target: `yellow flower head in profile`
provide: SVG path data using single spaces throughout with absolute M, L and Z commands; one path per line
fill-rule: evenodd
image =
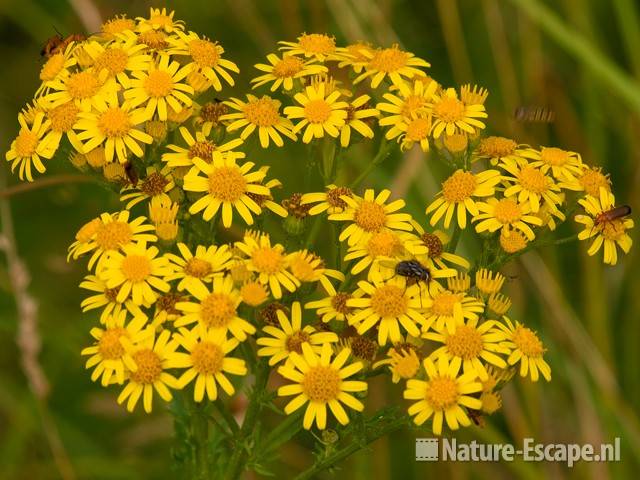
M 308 344 L 319 355 L 324 344 L 337 342 L 338 338 L 335 333 L 318 331 L 310 325 L 302 326 L 302 314 L 300 302 L 293 302 L 291 309 L 291 319 L 287 318 L 286 314 L 281 310 L 276 311 L 278 326 L 270 325 L 263 327 L 263 332 L 268 336 L 262 336 L 255 341 L 261 347 L 258 351 L 258 355 L 269 357 L 269 365 L 273 366 L 289 358 L 292 352 L 302 355 L 302 344 Z
M 387 364 L 392 376 L 392 382 L 397 383 L 402 379 L 406 380 L 415 378 L 419 372 L 421 363 L 415 348 L 407 344 L 400 344 L 390 348 L 387 352 L 387 358 L 376 362 L 373 366 L 374 369 Z
M 234 98 L 224 104 L 239 112 L 224 115 L 219 119 L 232 121 L 227 127 L 228 133 L 243 128 L 240 137 L 243 141 L 257 129 L 260 141 L 260 145 L 264 148 L 268 148 L 271 139 L 278 147 L 282 147 L 284 143 L 281 134 L 295 141 L 298 137 L 290 130 L 294 127 L 289 120 L 282 117 L 279 112 L 280 106 L 279 101 L 267 96 L 260 98 L 247 94 L 247 102 Z
M 523 152 L 523 156 L 529 159 L 532 167 L 538 168 L 544 173 L 550 172 L 554 179 L 567 182 L 575 182 L 577 178 L 581 176 L 585 166 L 582 162 L 582 158 L 578 153 L 569 151 L 554 147 L 542 147 L 538 150 L 532 149 L 528 149 Z
M 314 138 L 323 138 L 325 133 L 335 138 L 339 136 L 340 129 L 344 126 L 347 116 L 348 103 L 338 100 L 342 94 L 337 90 L 327 94 L 325 83 L 320 83 L 317 87 L 313 85 L 307 86 L 303 92 L 295 94 L 294 99 L 301 106 L 288 106 L 283 110 L 289 120 L 300 119 L 293 129 L 294 134 L 305 129 L 302 139 L 304 143 L 308 143 Z
M 72 73 L 67 77 L 50 82 L 50 88 L 54 91 L 41 98 L 47 108 L 52 108 L 72 102 L 83 112 L 89 112 L 93 108 L 105 108 L 105 99 L 117 93 L 119 87 L 113 78 L 109 78 L 109 73 L 105 70 L 98 73 L 92 69 L 88 69 Z
M 204 220 L 209 222 L 221 209 L 222 213 L 222 222 L 225 228 L 231 228 L 234 208 L 248 226 L 253 224 L 253 214 L 258 215 L 262 214 L 262 209 L 248 194 L 266 195 L 270 196 L 270 191 L 268 187 L 260 183 L 266 174 L 263 170 L 251 171 L 254 166 L 253 162 L 246 162 L 240 166 L 236 163 L 237 155 L 230 153 L 223 154 L 217 151 L 212 154 L 212 161 L 209 163 L 194 157 L 194 167 L 184 178 L 184 190 L 188 192 L 205 193 L 189 207 L 189 212 L 193 214 L 201 212 Z
M 107 40 L 113 40 L 120 34 L 126 31 L 131 31 L 132 33 L 136 26 L 135 20 L 128 18 L 124 13 L 113 17 L 103 23 L 101 27 L 100 34 L 101 37 Z
M 371 44 L 366 42 L 357 42 L 347 45 L 344 49 L 344 53 L 343 58 L 338 65 L 339 68 L 351 67 L 355 73 L 359 73 L 363 70 L 365 65 L 368 61 L 368 59 L 372 57 L 375 50 Z
M 326 212 L 329 214 L 337 213 L 341 213 L 348 208 L 348 204 L 341 198 L 345 196 L 350 198 L 354 198 L 354 194 L 348 187 L 340 187 L 332 184 L 327 186 L 325 192 L 306 193 L 302 195 L 301 201 L 301 205 L 307 205 L 315 203 L 308 211 L 309 215 L 317 215 Z
M 410 223 L 411 217 L 408 213 L 395 213 L 406 205 L 403 199 L 398 199 L 387 204 L 386 202 L 391 194 L 390 190 L 384 189 L 376 196 L 373 189 L 367 189 L 363 198 L 343 195 L 339 197 L 349 206 L 343 213 L 334 213 L 329 215 L 329 220 L 352 222 L 340 233 L 339 241 L 348 241 L 348 245 L 352 246 L 358 243 L 367 235 L 378 232 L 385 228 L 396 230 L 411 231 L 412 227 Z
M 77 59 L 72 55 L 75 48 L 75 43 L 71 42 L 63 51 L 59 51 L 49 57 L 41 68 L 39 78 L 42 82 L 36 91 L 34 97 L 37 98 L 42 96 L 48 94 L 51 89 L 54 82 L 61 81 L 70 75 L 72 69 L 77 63 Z
M 387 48 L 381 48 L 370 51 L 361 50 L 361 53 L 368 59 L 364 65 L 364 72 L 354 79 L 354 83 L 358 83 L 368 78 L 371 78 L 371 88 L 377 88 L 384 79 L 388 78 L 393 84 L 398 86 L 404 82 L 406 78 L 412 78 L 416 76 L 424 75 L 424 72 L 418 68 L 426 68 L 431 67 L 429 63 L 410 52 L 401 50 L 397 44 Z
M 315 63 L 316 59 L 306 60 L 291 54 L 284 54 L 281 58 L 274 53 L 267 55 L 268 64 L 256 63 L 255 68 L 266 73 L 252 79 L 253 88 L 257 88 L 270 82 L 273 82 L 270 89 L 273 93 L 282 86 L 285 91 L 291 91 L 294 87 L 295 80 L 314 75 L 328 72 L 328 70 L 326 66 Z
M 586 215 L 581 214 L 574 217 L 576 222 L 584 225 L 584 229 L 579 233 L 579 240 L 586 240 L 595 237 L 588 251 L 589 256 L 593 256 L 603 247 L 605 264 L 616 265 L 618 258 L 618 246 L 624 253 L 628 253 L 632 245 L 632 238 L 626 231 L 634 227 L 634 220 L 625 217 L 630 213 L 629 207 L 622 206 L 615 210 L 615 196 L 604 187 L 600 187 L 599 197 L 588 195 L 578 201 L 585 211 Z M 611 211 L 620 213 L 615 216 Z
M 228 71 L 238 74 L 240 70 L 235 63 L 222 57 L 224 53 L 224 48 L 219 44 L 205 38 L 200 38 L 195 32 L 178 32 L 176 40 L 171 39 L 167 40 L 174 46 L 169 51 L 173 54 L 189 56 L 191 61 L 185 67 L 190 74 L 196 72 L 204 76 L 211 84 L 216 91 L 222 90 L 222 85 L 220 81 L 221 76 L 229 86 L 234 86 L 234 81 Z
M 172 108 L 175 112 L 181 112 L 184 107 L 192 106 L 193 87 L 183 82 L 190 71 L 188 66 L 182 66 L 176 61 L 172 61 L 170 56 L 161 54 L 156 64 L 152 64 L 148 70 L 142 71 L 136 71 L 132 73 L 133 78 L 130 83 L 130 88 L 124 91 L 124 98 L 130 102 L 133 107 L 144 106 L 144 118 L 151 120 L 156 113 L 159 120 L 163 121 L 167 120 L 168 109 Z
M 342 282 L 345 278 L 343 273 L 337 270 L 326 268 L 324 260 L 317 255 L 306 250 L 300 250 L 287 255 L 286 261 L 293 276 L 301 282 L 319 282 L 328 294 L 336 294 L 335 288 L 329 279 L 329 277 L 336 279 Z
M 502 168 L 510 174 L 503 177 L 506 185 L 504 192 L 505 197 L 517 197 L 519 203 L 524 203 L 528 202 L 533 213 L 537 213 L 540 209 L 542 205 L 547 205 L 551 211 L 557 210 L 558 206 L 562 204 L 562 198 L 560 194 L 560 185 L 555 183 L 552 178 L 545 174 L 542 169 L 537 168 L 530 164 L 503 164 Z
M 478 145 L 474 151 L 474 157 L 477 159 L 488 159 L 491 165 L 495 166 L 499 164 L 515 164 L 523 162 L 525 158 L 524 155 L 526 149 L 515 141 L 509 138 L 497 136 L 490 136 L 481 139 Z
M 76 234 L 75 241 L 69 248 L 69 257 L 76 259 L 80 256 L 92 251 L 94 252 L 88 263 L 89 270 L 91 270 L 96 261 L 134 242 L 156 242 L 157 236 L 152 233 L 155 227 L 145 223 L 146 218 L 141 216 L 129 221 L 130 211 L 124 210 L 113 214 L 104 213 L 84 225 Z
M 415 416 L 414 421 L 417 425 L 421 425 L 433 416 L 432 432 L 437 435 L 441 435 L 444 418 L 450 429 L 457 430 L 460 425 L 468 426 L 472 423 L 463 407 L 476 410 L 482 408 L 482 401 L 471 395 L 482 391 L 482 383 L 475 381 L 475 375 L 471 373 L 459 375 L 461 364 L 457 362 L 449 362 L 445 356 L 440 356 L 435 363 L 429 357 L 422 362 L 427 375 L 427 380 L 409 379 L 403 398 L 417 401 L 408 410 L 409 415 Z
M 188 301 L 178 302 L 175 307 L 184 314 L 174 323 L 178 328 L 196 322 L 201 326 L 210 330 L 219 331 L 225 333 L 229 332 L 240 341 L 245 341 L 248 335 L 253 335 L 256 330 L 248 321 L 239 317 L 237 311 L 241 298 L 239 292 L 235 287 L 232 279 L 228 276 L 213 278 L 211 290 L 205 286 L 197 283 L 192 283 L 191 292 L 196 301 Z
M 446 246 L 450 239 L 444 232 L 437 230 L 428 233 L 417 221 L 411 221 L 412 225 L 419 236 L 420 242 L 427 250 L 426 256 L 421 254 L 418 259 L 429 267 L 434 278 L 449 278 L 457 276 L 458 272 L 448 266 L 449 263 L 465 269 L 470 269 L 470 262 L 462 256 L 446 251 Z
M 235 247 L 239 249 L 243 254 L 247 256 L 246 266 L 249 271 L 257 274 L 258 281 L 264 285 L 268 285 L 272 296 L 277 299 L 282 298 L 282 286 L 289 292 L 294 292 L 301 283 L 289 270 L 285 251 L 283 246 L 279 244 L 272 245 L 268 234 L 259 234 L 254 236 L 246 232 L 243 241 L 235 243 Z
M 440 219 L 444 218 L 444 226 L 448 229 L 455 212 L 458 226 L 463 229 L 467 227 L 467 212 L 476 217 L 479 213 L 474 197 L 488 197 L 494 194 L 496 185 L 500 182 L 501 176 L 499 170 L 485 170 L 477 174 L 459 169 L 442 183 L 442 189 L 435 200 L 426 208 L 426 213 L 431 214 L 430 225 L 435 225 Z
M 146 115 L 143 109 L 132 109 L 131 105 L 126 102 L 120 105 L 117 96 L 113 95 L 105 98 L 104 105 L 96 106 L 93 111 L 79 113 L 80 119 L 74 127 L 82 132 L 78 134 L 78 139 L 84 141 L 83 148 L 84 152 L 89 152 L 98 147 L 104 146 L 106 163 L 110 163 L 116 158 L 121 163 L 126 163 L 129 152 L 138 157 L 142 157 L 144 152 L 139 143 L 150 144 L 154 141 L 149 134 L 136 127 L 145 121 Z
M 351 141 L 351 131 L 352 129 L 359 133 L 363 138 L 374 138 L 374 133 L 370 126 L 367 124 L 366 120 L 378 116 L 380 112 L 375 108 L 368 108 L 368 103 L 371 98 L 367 95 L 362 95 L 349 103 L 347 109 L 347 114 L 344 125 L 340 131 L 340 145 L 344 148 L 348 147 Z
M 174 20 L 174 16 L 175 12 L 173 11 L 168 12 L 166 8 L 155 8 L 151 7 L 150 9 L 149 18 L 139 17 L 135 18 L 138 22 L 138 29 L 142 32 L 150 30 L 160 30 L 169 33 L 178 32 L 184 30 L 184 21 L 180 20 Z
M 84 289 L 94 292 L 94 294 L 84 299 L 81 303 L 81 307 L 83 312 L 101 308 L 100 323 L 105 323 L 109 318 L 118 316 L 122 310 L 128 310 L 134 317 L 145 316 L 141 309 L 130 300 L 125 300 L 125 302 L 120 302 L 116 299 L 120 288 L 108 288 L 105 280 L 95 275 L 86 275 L 79 286 Z
M 347 306 L 355 309 L 353 316 L 349 319 L 349 323 L 357 327 L 358 334 L 362 335 L 373 327 L 377 325 L 379 345 L 384 345 L 389 341 L 396 343 L 403 341 L 400 327 L 410 335 L 416 337 L 420 337 L 420 330 L 418 326 L 424 324 L 425 320 L 420 311 L 431 304 L 430 299 L 424 295 L 419 285 L 415 284 L 408 286 L 404 278 L 396 276 L 384 282 L 375 282 L 371 283 L 364 281 L 358 282 L 358 286 L 364 295 L 347 300 Z
M 81 154 L 85 152 L 82 143 L 74 130 L 77 126 L 80 119 L 80 109 L 75 103 L 71 101 L 52 108 L 48 108 L 44 111 L 49 124 L 49 130 L 42 142 L 44 144 L 50 144 L 51 148 L 56 149 L 64 135 L 68 139 L 72 146 L 76 151 L 76 154 Z M 39 110 L 36 110 L 33 115 L 33 121 L 35 121 Z
M 143 71 L 149 68 L 149 64 L 153 58 L 146 52 L 147 48 L 144 44 L 137 43 L 135 36 L 123 37 L 118 37 L 118 41 L 106 45 L 96 41 L 91 41 L 85 42 L 83 46 L 84 50 L 94 61 L 93 67 L 98 74 L 102 73 L 103 69 L 107 71 L 110 78 L 115 78 L 117 82 L 125 88 L 128 88 L 130 84 L 130 79 L 127 72 L 139 71 Z
M 477 206 L 480 214 L 473 217 L 473 222 L 479 222 L 475 225 L 476 231 L 480 233 L 485 231 L 494 232 L 498 230 L 504 230 L 508 231 L 515 230 L 522 232 L 530 242 L 535 238 L 535 234 L 530 225 L 539 226 L 543 224 L 542 220 L 538 217 L 531 214 L 531 207 L 529 202 L 521 203 L 514 197 L 498 199 L 496 198 L 491 198 L 486 202 L 479 202 Z
M 387 139 L 395 138 L 399 133 L 395 131 L 400 123 L 420 118 L 430 117 L 432 109 L 432 102 L 433 96 L 437 89 L 437 83 L 433 81 L 426 85 L 421 80 L 413 80 L 409 82 L 403 82 L 397 85 L 398 90 L 397 94 L 389 92 L 382 95 L 386 102 L 381 102 L 376 105 L 377 109 L 387 114 L 380 119 L 379 124 L 382 126 L 388 126 L 392 127 L 386 134 Z
M 90 334 L 96 340 L 93 345 L 82 350 L 81 355 L 90 356 L 85 364 L 86 369 L 94 368 L 90 378 L 95 382 L 99 379 L 104 387 L 112 383 L 124 384 L 126 372 L 136 371 L 137 367 L 131 356 L 125 349 L 121 341 L 123 337 L 135 344 L 141 342 L 146 338 L 153 335 L 153 329 L 145 328 L 147 320 L 146 316 L 142 314 L 127 321 L 128 314 L 127 310 L 120 310 L 118 313 L 107 317 L 103 328 L 92 328 Z
M 481 268 L 476 272 L 475 279 L 475 286 L 482 294 L 489 295 L 494 294 L 500 291 L 505 281 L 505 277 L 498 272 L 494 272 L 485 268 Z
M 484 310 L 484 302 L 468 295 L 463 292 L 454 292 L 444 289 L 438 289 L 437 293 L 433 294 L 431 300 L 429 307 L 424 315 L 423 326 L 423 331 L 427 332 L 435 322 L 435 329 L 440 332 L 446 328 L 450 332 L 454 331 L 456 325 L 463 324 L 466 320 L 476 321 Z
M 196 288 L 204 288 L 206 283 L 210 283 L 215 276 L 222 276 L 225 269 L 229 266 L 232 255 L 227 245 L 216 246 L 212 245 L 208 247 L 200 245 L 196 246 L 195 253 L 192 253 L 188 246 L 183 243 L 176 244 L 180 254 L 167 253 L 166 255 L 174 272 L 166 276 L 165 280 L 170 281 L 181 279 L 177 286 L 178 291 L 186 290 L 190 292 Z M 195 283 L 198 287 L 193 287 Z
M 167 165 L 160 168 L 156 166 L 151 166 L 146 169 L 146 175 L 137 182 L 136 186 L 128 185 L 121 190 L 121 194 L 120 201 L 126 204 L 125 208 L 130 210 L 134 206 L 146 200 L 150 200 L 156 198 L 162 198 L 170 200 L 169 194 L 176 186 L 173 178 L 172 171 Z
M 476 317 L 464 323 L 455 325 L 452 331 L 445 329 L 435 332 L 427 332 L 422 337 L 443 344 L 433 351 L 430 356 L 434 361 L 441 356 L 445 356 L 451 365 L 463 366 L 463 372 L 477 377 L 483 381 L 488 379 L 487 364 L 493 365 L 499 368 L 506 368 L 507 364 L 504 358 L 499 355 L 509 354 L 511 350 L 501 345 L 505 338 L 504 332 L 496 328 L 493 321 L 488 321 L 478 324 L 478 318 Z
M 304 33 L 298 37 L 296 42 L 284 41 L 277 42 L 282 46 L 279 49 L 286 52 L 286 55 L 301 55 L 306 58 L 310 58 L 322 62 L 329 60 L 338 60 L 342 58 L 342 54 L 343 49 L 336 47 L 335 38 L 326 34 L 312 33 L 310 34 Z
M 344 292 L 337 292 L 334 294 L 326 297 L 320 300 L 309 302 L 305 304 L 305 309 L 316 309 L 317 314 L 322 322 L 327 323 L 332 320 L 341 321 L 349 320 L 353 314 L 353 308 L 347 306 L 348 300 L 352 298 L 352 294 Z
M 174 352 L 168 357 L 172 367 L 186 370 L 177 381 L 177 388 L 183 389 L 195 379 L 194 400 L 199 403 L 204 399 L 205 394 L 210 401 L 215 401 L 218 397 L 218 385 L 230 396 L 235 393 L 235 389 L 226 374 L 242 376 L 247 374 L 247 368 L 244 360 L 227 356 L 236 348 L 239 342 L 235 338 L 227 339 L 224 330 L 209 329 L 199 326 L 190 331 L 185 328 L 180 328 L 178 334 L 173 337 L 187 352 Z
M 345 348 L 332 359 L 332 349 L 329 343 L 324 344 L 319 355 L 315 353 L 308 343 L 302 343 L 302 355 L 292 351 L 290 357 L 291 361 L 278 368 L 278 373 L 295 383 L 278 388 L 278 396 L 296 396 L 285 407 L 285 413 L 289 415 L 307 403 L 303 421 L 303 427 L 308 430 L 313 425 L 314 421 L 319 429 L 324 430 L 327 424 L 327 406 L 340 424 L 345 425 L 349 422 L 349 418 L 342 404 L 360 412 L 365 408 L 361 401 L 355 398 L 351 393 L 367 391 L 367 382 L 347 379 L 364 368 L 360 362 L 345 365 L 351 353 L 350 349 Z
M 53 157 L 58 146 L 51 137 L 45 136 L 50 127 L 51 122 L 45 119 L 44 113 L 41 112 L 35 116 L 33 125 L 29 126 L 22 115 L 18 115 L 18 120 L 21 127 L 19 134 L 12 142 L 10 148 L 6 153 L 6 161 L 11 162 L 11 169 L 12 173 L 19 165 L 18 175 L 21 180 L 26 179 L 33 182 L 32 169 L 32 164 L 39 173 L 44 173 L 46 170 L 41 158 L 49 159 Z
M 162 161 L 166 162 L 169 167 L 193 167 L 195 159 L 200 159 L 207 163 L 211 163 L 214 152 L 226 153 L 232 151 L 236 158 L 245 158 L 245 153 L 233 151 L 239 146 L 243 144 L 243 140 L 239 138 L 233 139 L 223 144 L 219 144 L 208 138 L 208 134 L 203 130 L 196 131 L 194 136 L 187 127 L 182 126 L 177 130 L 186 144 L 187 148 L 178 145 L 170 144 L 166 147 L 169 151 L 162 154 Z
M 477 130 L 485 128 L 485 124 L 478 118 L 487 118 L 484 105 L 480 104 L 466 104 L 463 100 L 459 99 L 456 90 L 452 88 L 448 88 L 440 94 L 434 94 L 433 103 L 433 118 L 432 133 L 434 138 L 439 138 L 444 131 L 447 135 L 452 135 L 460 131 L 475 134 Z
M 505 347 L 512 350 L 506 362 L 511 366 L 520 363 L 519 372 L 522 377 L 530 376 L 532 381 L 538 381 L 540 372 L 547 381 L 551 381 L 551 369 L 542 356 L 546 350 L 543 344 L 538 337 L 535 332 L 516 321 L 515 324 L 507 317 L 503 316 L 504 323 L 497 322 L 497 327 L 505 333 L 507 339 L 501 344 Z
M 119 395 L 117 401 L 121 405 L 126 399 L 128 411 L 132 412 L 142 396 L 144 410 L 150 414 L 152 410 L 153 394 L 155 390 L 165 402 L 171 401 L 172 395 L 169 388 L 177 389 L 177 379 L 165 370 L 172 368 L 170 359 L 177 346 L 176 342 L 170 339 L 171 334 L 170 330 L 165 330 L 156 338 L 153 334 L 136 343 L 132 342 L 125 337 L 122 341 L 127 352 L 131 357 L 136 366 L 135 370 L 130 372 L 128 382 Z
M 603 173 L 601 167 L 589 167 L 585 166 L 578 180 L 580 186 L 585 193 L 594 197 L 598 197 L 601 187 L 610 192 L 611 190 L 611 181 L 608 174 Z
M 108 288 L 119 288 L 116 300 L 122 303 L 130 297 L 135 305 L 152 304 L 159 295 L 157 291 L 166 292 L 170 290 L 169 284 L 162 279 L 171 272 L 167 258 L 163 256 L 158 257 L 159 250 L 156 246 L 147 247 L 146 242 L 142 241 L 134 244 L 128 244 L 121 248 L 122 252 L 111 252 L 104 262 L 103 267 L 97 275 L 105 279 Z

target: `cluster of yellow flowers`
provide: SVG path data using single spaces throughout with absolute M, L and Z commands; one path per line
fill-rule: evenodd
M 378 48 L 362 42 L 339 48 L 331 36 L 305 33 L 254 67 L 262 73 L 250 81 L 255 89 L 269 84 L 273 96 L 201 100 L 233 83 L 239 70 L 219 44 L 188 30 L 164 9 L 152 9 L 149 18 L 115 17 L 87 40 L 70 43 L 49 56 L 40 73 L 41 83 L 33 102 L 19 114 L 20 131 L 6 156 L 21 177 L 33 181 L 32 167 L 41 173 L 56 151 L 71 148 L 70 163 L 86 172 L 96 172 L 120 187 L 124 210 L 100 215 L 79 229 L 68 255 L 74 259 L 87 256 L 89 273 L 80 286 L 94 293 L 82 302 L 83 311 L 100 309 L 100 325 L 90 331 L 96 342 L 83 351 L 95 382 L 123 386 L 117 401 L 132 411 L 142 396 L 145 411 L 151 411 L 154 393 L 170 402 L 173 390 L 191 389 L 196 402 L 218 399 L 218 388 L 233 396 L 254 363 L 266 361 L 287 381 L 276 393 L 294 398 L 283 408 L 288 415 L 306 404 L 303 428 L 327 428 L 327 408 L 341 425 L 350 421 L 344 407 L 362 412 L 368 377 L 389 373 L 393 382 L 406 381 L 405 398 L 414 402 L 407 411 L 419 425 L 432 418 L 432 432 L 441 434 L 444 419 L 451 430 L 501 408 L 500 388 L 518 372 L 523 377 L 551 379 L 550 367 L 543 358 L 545 348 L 534 331 L 506 317 L 512 302 L 501 290 L 506 279 L 496 270 L 504 261 L 528 249 L 565 219 L 570 195 L 578 192 L 585 214 L 575 217 L 585 228 L 580 239 L 595 238 L 588 254 L 595 254 L 603 244 L 605 263 L 617 263 L 617 249 L 630 250 L 632 219 L 603 217 L 614 205 L 609 178 L 598 169 L 586 166 L 578 153 L 545 147 L 538 150 L 503 137 L 481 137 L 487 91 L 476 87 L 444 88 L 423 71 L 430 64 L 397 46 Z M 453 234 L 428 229 L 403 210 L 404 200 L 389 201 L 390 190 L 355 192 L 357 185 L 335 186 L 335 162 L 321 173 L 327 185 L 323 192 L 296 194 L 278 203 L 271 192 L 283 184 L 267 177 L 269 166 L 245 160 L 244 145 L 255 131 L 261 148 L 282 147 L 285 141 L 333 142 L 336 151 L 373 138 L 378 125 L 383 128 L 382 153 L 394 139 L 403 151 L 417 145 L 450 165 L 452 172 L 426 211 L 431 228 L 440 223 Z M 334 266 L 292 238 L 294 226 L 304 232 L 308 218 L 331 224 L 337 236 Z M 471 263 L 455 252 L 459 234 L 471 224 L 495 256 Z M 260 229 L 238 233 L 237 224 L 260 225 L 267 211 L 285 219 L 288 241 L 280 245 Z M 220 234 L 231 240 L 216 242 Z

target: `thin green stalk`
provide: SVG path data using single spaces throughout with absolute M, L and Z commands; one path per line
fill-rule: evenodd
M 244 421 L 240 430 L 236 436 L 235 448 L 227 466 L 225 478 L 228 480 L 234 480 L 240 477 L 245 465 L 248 450 L 246 443 L 253 433 L 261 411 L 263 406 L 263 394 L 265 390 L 268 377 L 269 368 L 266 362 L 256 362 L 256 378 L 249 400 L 249 405 L 246 412 Z
M 240 429 L 235 419 L 226 406 L 222 404 L 221 400 L 217 399 L 216 401 L 212 403 L 214 408 L 220 415 L 223 419 L 232 433 L 234 434 L 238 433 Z
M 385 160 L 390 153 L 390 149 L 393 144 L 389 142 L 383 137 L 380 144 L 379 149 L 376 155 L 369 165 L 363 171 L 351 184 L 349 188 L 353 190 L 360 186 L 360 185 L 375 168 Z
M 451 253 L 455 253 L 458 244 L 461 236 L 462 230 L 459 226 L 457 222 L 458 221 L 454 221 L 454 228 L 452 236 L 450 241 L 447 246 L 447 251 Z
M 288 441 L 302 429 L 302 422 L 301 420 L 305 409 L 301 408 L 295 412 L 288 416 L 275 428 L 267 435 L 262 443 L 264 446 L 263 451 L 265 456 L 279 448 L 280 446 Z
M 208 415 L 204 412 L 205 404 L 202 402 L 196 403 L 190 395 L 190 402 L 192 405 L 190 417 L 192 437 L 194 444 L 194 467 L 195 479 L 200 480 L 207 480 L 211 478 L 211 472 L 208 452 L 209 432 Z
M 294 480 L 304 480 L 314 478 L 321 472 L 330 468 L 339 463 L 354 453 L 362 449 L 372 442 L 401 428 L 407 424 L 407 417 L 403 416 L 392 420 L 387 424 L 377 428 L 373 431 L 366 432 L 364 438 L 358 442 L 354 441 L 327 457 L 322 459 L 318 459 L 311 467 L 296 476 Z
M 587 39 L 574 29 L 562 22 L 552 10 L 537 0 L 510 0 L 534 22 L 561 46 L 591 70 L 594 76 L 600 79 L 611 91 L 629 104 L 630 108 L 640 115 L 640 85 L 609 59 Z

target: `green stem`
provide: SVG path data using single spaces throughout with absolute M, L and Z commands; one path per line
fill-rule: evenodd
M 459 242 L 462 231 L 457 222 L 457 220 L 454 224 L 454 229 L 451 240 L 450 241 L 447 246 L 447 251 L 450 253 L 455 253 L 457 246 Z
M 510 255 L 503 257 L 498 257 L 488 268 L 492 270 L 498 269 L 507 263 L 526 253 L 531 250 L 541 247 L 549 246 L 553 245 L 554 246 L 565 244 L 578 240 L 578 234 L 574 234 L 569 236 L 558 239 L 551 239 L 536 241 L 532 242 L 523 249 Z
M 580 33 L 562 22 L 552 10 L 537 0 L 511 0 L 517 7 L 526 13 L 530 18 L 536 24 L 565 49 L 580 61 L 597 77 L 607 86 L 622 99 L 627 102 L 636 113 L 640 115 L 640 85 L 609 59 Z
M 235 419 L 226 406 L 222 404 L 219 398 L 214 402 L 212 402 L 214 409 L 218 412 L 225 422 L 232 433 L 234 434 L 238 433 L 240 429 Z
M 302 408 L 288 416 L 275 428 L 266 436 L 263 442 L 263 455 L 267 456 L 271 452 L 277 450 L 280 446 L 288 441 L 302 429 L 302 424 L 301 420 L 304 412 Z
M 395 431 L 401 428 L 407 424 L 407 416 L 399 418 L 393 419 L 386 424 L 377 428 L 373 431 L 365 432 L 364 438 L 359 442 L 354 441 L 327 457 L 318 460 L 309 468 L 294 478 L 294 480 L 304 480 L 314 478 L 321 472 L 332 467 L 363 448 L 374 441 Z
M 353 190 L 360 186 L 360 185 L 373 170 L 386 159 L 390 152 L 391 147 L 393 144 L 388 142 L 384 137 L 381 141 L 378 152 L 374 158 L 371 162 L 365 169 L 351 184 L 349 188 Z
M 316 215 L 313 222 L 312 226 L 309 232 L 304 244 L 304 248 L 309 249 L 315 244 L 315 241 L 320 231 L 322 225 L 323 215 Z
M 260 361 L 256 363 L 256 376 L 254 385 L 249 399 L 249 403 L 242 426 L 236 436 L 235 448 L 227 466 L 225 478 L 228 480 L 233 480 L 238 479 L 244 469 L 248 450 L 246 443 L 253 433 L 263 405 L 263 396 L 268 378 L 269 369 L 267 363 Z
M 210 464 L 208 452 L 209 434 L 208 416 L 204 410 L 206 406 L 203 402 L 196 403 L 191 396 L 192 410 L 190 417 L 191 419 L 191 426 L 192 436 L 194 443 L 194 467 L 195 479 L 202 480 L 207 480 L 211 478 Z

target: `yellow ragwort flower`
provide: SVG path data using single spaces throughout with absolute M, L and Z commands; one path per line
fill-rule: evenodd
M 228 356 L 240 343 L 235 338 L 227 339 L 224 330 L 207 329 L 199 325 L 190 331 L 185 328 L 180 328 L 178 334 L 173 337 L 187 352 L 174 352 L 169 355 L 169 360 L 173 368 L 186 369 L 177 381 L 177 388 L 183 389 L 195 379 L 194 398 L 195 402 L 201 402 L 206 394 L 208 400 L 215 401 L 218 397 L 218 385 L 230 396 L 235 393 L 235 389 L 226 374 L 241 376 L 246 375 L 248 371 L 244 360 Z
M 290 121 L 279 114 L 280 101 L 267 96 L 260 98 L 247 94 L 247 102 L 232 97 L 230 101 L 224 103 L 239 113 L 231 113 L 221 116 L 219 120 L 233 120 L 227 127 L 228 133 L 243 128 L 239 138 L 245 140 L 257 129 L 260 141 L 260 145 L 264 148 L 269 148 L 270 138 L 278 147 L 282 147 L 284 143 L 281 134 L 295 141 L 298 137 L 290 130 L 294 127 Z
M 347 111 L 349 104 L 343 101 L 338 101 L 341 95 L 340 91 L 336 90 L 330 93 L 326 92 L 326 83 L 320 83 L 317 87 L 313 85 L 307 86 L 303 92 L 296 93 L 294 98 L 300 106 L 291 106 L 285 107 L 284 112 L 289 120 L 300 119 L 293 129 L 293 134 L 305 129 L 302 139 L 304 143 L 309 143 L 314 138 L 323 138 L 325 133 L 335 138 L 339 136 L 340 130 L 345 124 L 348 115 Z
M 362 363 L 356 362 L 345 366 L 351 352 L 347 347 L 332 359 L 332 350 L 330 344 L 326 343 L 322 346 L 320 355 L 316 354 L 308 343 L 302 343 L 302 355 L 295 352 L 290 353 L 291 362 L 279 367 L 278 372 L 285 378 L 295 383 L 278 388 L 278 396 L 296 396 L 285 407 L 285 413 L 289 415 L 308 402 L 303 420 L 303 427 L 309 430 L 315 421 L 318 428 L 322 430 L 326 429 L 327 411 L 327 406 L 341 425 L 347 425 L 349 419 L 342 405 L 342 403 L 357 411 L 363 411 L 364 405 L 350 393 L 367 391 L 367 382 L 347 379 L 362 369 Z
M 319 355 L 324 344 L 338 342 L 337 334 L 330 332 L 318 331 L 310 325 L 302 326 L 302 314 L 300 302 L 293 302 L 291 309 L 291 318 L 289 319 L 282 310 L 276 310 L 278 325 L 267 325 L 262 329 L 264 334 L 269 335 L 258 338 L 256 344 L 262 347 L 257 352 L 259 356 L 269 357 L 269 365 L 272 366 L 289 359 L 292 352 L 303 354 L 302 345 L 307 344 Z
M 625 207 L 620 207 L 622 213 L 627 215 L 611 219 L 607 215 L 611 216 L 610 212 L 615 208 L 615 196 L 604 187 L 600 187 L 599 197 L 588 195 L 578 201 L 585 211 L 586 215 L 575 215 L 575 221 L 585 226 L 579 234 L 579 240 L 586 240 L 595 237 L 588 251 L 589 256 L 594 256 L 603 246 L 604 254 L 604 264 L 616 265 L 618 258 L 618 246 L 624 253 L 628 253 L 632 245 L 632 238 L 626 231 L 634 227 L 634 220 L 625 217 L 631 212 Z
M 482 383 L 475 381 L 475 375 L 471 373 L 459 375 L 460 363 L 454 362 L 450 363 L 445 356 L 440 356 L 435 363 L 428 357 L 422 362 L 427 375 L 427 380 L 409 379 L 403 398 L 418 401 L 408 408 L 409 415 L 415 416 L 414 421 L 417 425 L 421 425 L 433 416 L 432 432 L 439 436 L 442 432 L 444 418 L 450 429 L 455 430 L 461 426 L 468 426 L 472 423 L 463 407 L 476 410 L 481 408 L 482 404 L 480 399 L 470 395 L 482 391 Z

